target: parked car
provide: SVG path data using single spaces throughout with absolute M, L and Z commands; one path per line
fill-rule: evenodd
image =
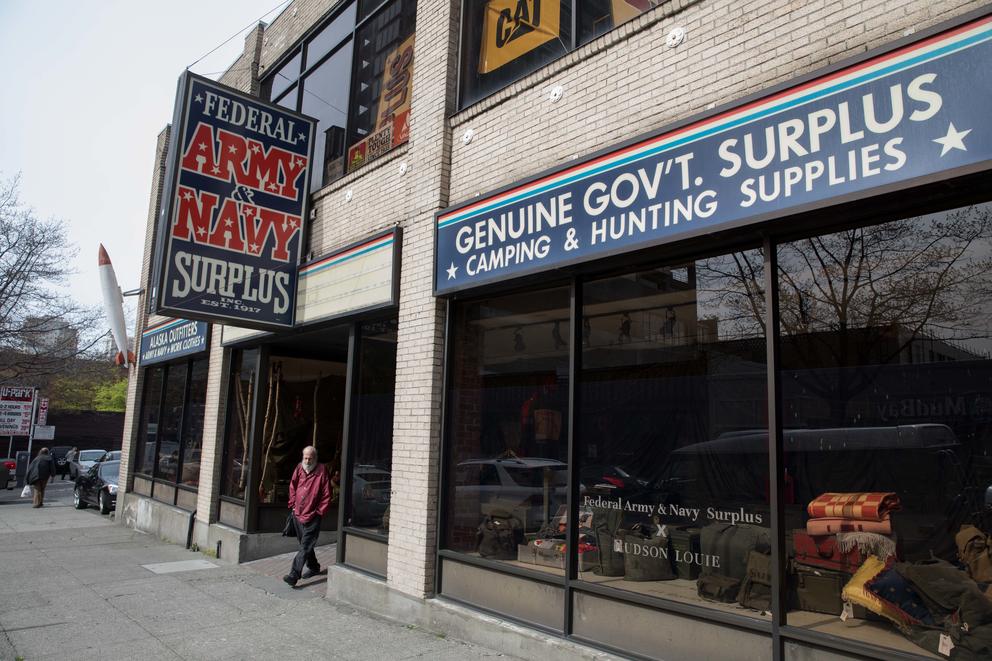
M 560 507 L 565 504 L 567 492 L 567 464 L 553 459 L 535 458 L 496 458 L 464 461 L 458 464 L 455 471 L 455 525 L 476 528 L 483 516 L 497 509 L 507 511 L 519 519 L 526 531 L 537 531 L 555 515 Z
M 97 461 L 115 461 L 120 460 L 121 456 L 121 450 L 117 450 L 115 451 L 108 451 Z
M 353 473 L 352 510 L 352 525 L 379 526 L 382 522 L 383 516 L 390 503 L 391 476 L 389 472 L 376 466 L 359 464 L 355 466 Z
M 107 514 L 116 507 L 116 503 L 120 466 L 120 460 L 95 463 L 83 474 L 76 481 L 73 497 L 75 509 L 84 509 L 90 504 L 97 506 L 102 514 Z
M 106 453 L 106 451 L 101 449 L 80 450 L 76 459 L 70 462 L 69 473 L 71 479 L 76 480 L 79 476 L 83 475 L 95 464 L 101 461 Z
M 0 459 L 0 489 L 13 489 L 15 482 L 16 461 L 11 458 Z
M 72 476 L 69 463 L 66 459 L 67 453 L 72 449 L 71 446 L 52 446 L 49 450 L 50 454 L 55 462 L 57 476 L 66 475 Z

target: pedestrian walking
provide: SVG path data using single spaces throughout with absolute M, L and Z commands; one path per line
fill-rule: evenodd
M 331 504 L 331 488 L 330 479 L 325 466 L 318 463 L 318 455 L 315 447 L 307 446 L 303 451 L 302 461 L 294 470 L 290 482 L 288 506 L 292 514 L 300 547 L 294 558 L 290 572 L 282 579 L 291 586 L 295 586 L 301 578 L 305 579 L 318 574 L 321 569 L 314 552 L 314 548 L 320 531 L 321 520 Z
M 70 473 L 70 479 L 73 479 L 72 472 L 72 465 L 78 458 L 79 452 L 77 447 L 73 447 L 66 455 L 65 462 L 66 470 L 61 473 L 61 479 L 65 481 L 66 474 Z
M 56 471 L 55 464 L 49 452 L 48 448 L 42 447 L 35 458 L 29 465 L 26 474 L 26 482 L 32 486 L 33 498 L 33 507 L 38 508 L 43 506 L 44 494 L 49 479 L 53 477 Z

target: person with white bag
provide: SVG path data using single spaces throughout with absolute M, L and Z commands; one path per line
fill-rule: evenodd
M 49 452 L 48 448 L 41 448 L 38 454 L 28 467 L 25 478 L 26 483 L 32 486 L 33 498 L 33 507 L 38 508 L 43 506 L 44 493 L 48 482 L 56 472 L 55 464 Z

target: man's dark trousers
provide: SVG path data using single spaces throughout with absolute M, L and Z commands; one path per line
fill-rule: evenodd
M 320 568 L 314 552 L 314 548 L 320 532 L 321 517 L 318 515 L 305 524 L 296 519 L 296 528 L 300 549 L 294 558 L 290 575 L 298 580 L 301 576 L 304 566 L 308 567 L 315 574 Z

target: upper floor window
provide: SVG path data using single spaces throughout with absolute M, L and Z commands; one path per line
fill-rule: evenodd
M 467 0 L 463 15 L 460 103 L 463 108 L 490 95 L 596 37 L 661 4 L 660 0 Z
M 263 96 L 281 106 L 299 111 L 317 119 L 318 139 L 315 145 L 311 189 L 316 190 L 407 141 L 409 136 L 408 118 L 412 91 L 412 74 L 416 0 L 391 0 L 381 3 L 352 1 L 335 13 L 325 24 L 308 36 L 279 62 L 263 82 Z

